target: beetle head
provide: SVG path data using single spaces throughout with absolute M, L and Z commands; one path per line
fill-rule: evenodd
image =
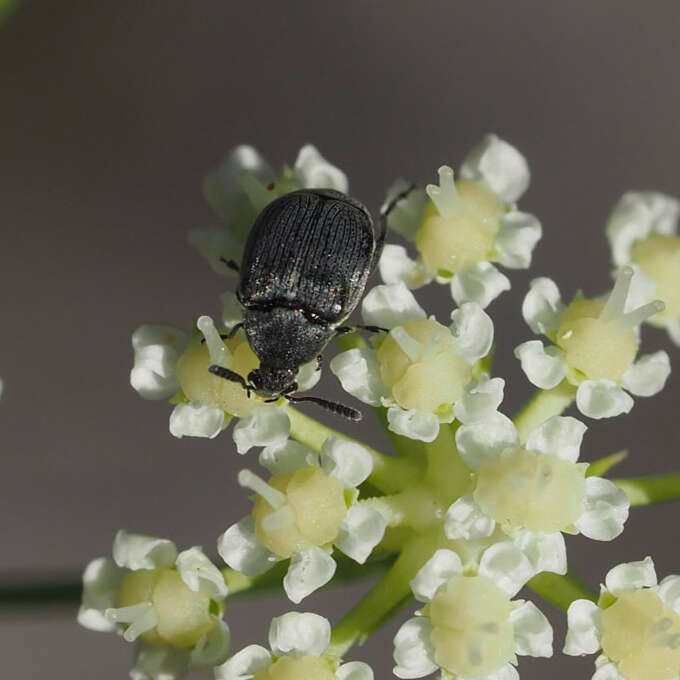
M 291 368 L 276 368 L 268 366 L 261 366 L 260 368 L 252 370 L 248 376 L 248 382 L 258 395 L 268 397 L 277 397 L 282 394 L 293 391 L 298 388 L 295 382 L 296 370 Z

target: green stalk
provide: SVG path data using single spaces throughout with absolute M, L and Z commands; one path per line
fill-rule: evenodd
M 663 475 L 625 479 L 617 479 L 611 480 L 625 492 L 632 506 L 638 506 L 661 502 L 680 500 L 680 473 L 671 473 Z
M 566 611 L 571 603 L 578 599 L 585 599 L 597 602 L 598 596 L 593 592 L 574 574 L 569 571 L 565 576 L 548 572 L 542 572 L 530 580 L 527 585 L 536 593 L 559 608 Z
M 567 380 L 563 380 L 558 386 L 550 390 L 539 390 L 514 419 L 515 424 L 521 441 L 525 442 L 530 432 L 551 417 L 561 415 L 571 404 L 574 400 L 576 395 L 576 387 L 570 384 Z
M 622 451 L 615 453 L 592 462 L 587 469 L 586 474 L 587 477 L 594 476 L 602 477 L 612 468 L 627 458 L 628 454 L 628 450 L 622 450 Z
M 418 462 L 408 458 L 396 458 L 388 456 L 347 435 L 328 427 L 288 405 L 285 408 L 291 423 L 290 436 L 317 452 L 321 450 L 323 444 L 327 437 L 334 436 L 360 445 L 370 453 L 373 463 L 373 469 L 368 481 L 376 488 L 384 493 L 394 493 L 409 486 L 421 476 L 421 467 Z

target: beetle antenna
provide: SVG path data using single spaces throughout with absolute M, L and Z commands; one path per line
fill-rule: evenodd
M 239 383 L 247 392 L 249 399 L 252 388 L 241 375 L 222 366 L 213 363 L 208 369 L 210 373 L 227 380 Z
M 298 397 L 300 396 L 282 395 L 288 400 L 292 402 L 299 402 L 306 401 L 314 403 L 337 415 L 342 416 L 350 420 L 357 422 L 362 419 L 362 413 L 355 409 L 336 402 L 332 402 L 324 399 L 308 396 Z
M 409 183 L 407 187 L 398 193 L 382 205 L 379 214 L 379 232 L 376 237 L 376 245 L 373 258 L 371 265 L 371 271 L 375 268 L 380 258 L 387 232 L 387 222 L 389 215 L 398 203 L 405 198 L 417 187 L 414 183 Z

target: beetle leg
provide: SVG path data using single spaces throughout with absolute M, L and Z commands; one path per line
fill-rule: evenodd
M 321 370 L 322 364 L 322 355 L 318 355 L 317 358 L 317 366 L 316 370 L 317 372 Z
M 371 325 L 359 325 L 355 328 L 365 330 L 372 333 L 379 333 L 381 332 L 388 333 L 389 329 L 377 326 Z
M 250 397 L 252 388 L 241 375 L 225 367 L 213 364 L 209 367 L 208 371 L 217 376 L 227 380 L 239 383 L 246 391 L 249 399 Z
M 222 262 L 229 268 L 236 272 L 240 272 L 240 267 L 238 263 L 237 263 L 233 260 L 228 260 L 223 257 L 219 257 L 220 261 Z
M 360 329 L 365 330 L 372 333 L 379 333 L 381 332 L 388 333 L 389 329 L 377 326 L 369 325 L 358 325 L 354 326 L 342 326 L 335 329 L 336 335 L 341 335 L 352 332 L 355 332 Z
M 338 336 L 343 335 L 347 333 L 354 332 L 355 328 L 351 326 L 342 326 L 335 328 L 335 332 L 336 336 Z
M 240 322 L 234 325 L 228 334 L 219 336 L 223 339 L 229 339 L 233 338 L 236 333 L 243 327 L 243 322 Z

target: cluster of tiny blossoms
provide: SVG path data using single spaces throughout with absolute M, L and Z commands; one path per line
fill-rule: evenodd
M 611 568 L 598 600 L 568 595 L 566 534 L 610 542 L 622 533 L 631 503 L 622 488 L 603 476 L 616 459 L 604 458 L 596 468 L 578 460 L 587 422 L 630 412 L 634 396 L 649 397 L 662 389 L 671 369 L 667 352 L 640 353 L 642 323 L 660 326 L 680 345 L 680 239 L 675 233 L 680 203 L 651 191 L 624 194 L 605 225 L 615 274 L 610 292 L 563 302 L 557 284 L 545 276 L 532 280 L 521 309 L 530 330 L 548 340 L 530 339 L 513 350 L 537 394 L 514 421 L 502 412 L 505 381 L 491 372 L 494 323 L 486 308 L 511 286 L 506 270 L 528 268 L 543 231 L 539 219 L 516 206 L 531 182 L 528 164 L 517 148 L 489 134 L 463 160 L 456 174 L 448 164 L 438 168 L 438 182 L 422 189 L 399 180 L 386 193 L 386 224 L 405 244 L 386 243 L 378 267 L 382 282 L 364 295 L 360 312 L 367 329 L 382 330 L 366 340 L 355 333 L 343 336 L 328 366 L 346 392 L 376 410 L 395 450 L 390 456 L 326 427 L 282 400 L 268 400 L 243 387 L 259 361 L 241 327 L 242 309 L 234 293 L 234 272 L 255 217 L 275 198 L 304 187 L 348 192 L 347 176 L 307 144 L 292 165 L 277 172 L 250 146 L 237 147 L 206 178 L 202 189 L 220 224 L 190 231 L 189 242 L 231 286 L 221 296 L 218 320 L 204 314 L 187 328 L 143 324 L 133 334 L 132 387 L 145 399 L 170 400 L 169 432 L 175 437 L 217 438 L 234 421 L 231 434 L 238 455 L 259 448 L 259 473 L 250 465 L 238 474 L 238 484 L 253 493 L 250 514 L 226 526 L 207 556 L 199 546 L 178 552 L 172 541 L 119 531 L 114 540 L 113 559 L 101 556 L 86 567 L 79 623 L 96 631 L 115 631 L 135 646 L 132 680 L 174 680 L 195 669 L 212 672 L 218 680 L 372 680 L 373 672 L 365 662 L 344 660 L 351 647 L 392 616 L 404 617 L 394 640 L 394 675 L 414 679 L 439 671 L 443 680 L 516 680 L 519 656 L 551 657 L 554 631 L 534 602 L 516 596 L 530 582 L 540 592 L 541 577 L 551 577 L 549 599 L 569 609 L 565 654 L 582 655 L 602 650 L 594 677 L 598 680 L 677 680 L 680 676 L 680 575 L 657 581 L 651 558 Z M 380 571 L 383 577 L 334 627 L 317 613 L 290 611 L 270 621 L 268 647 L 251 645 L 232 653 L 224 609 L 230 595 L 277 582 L 294 605 L 338 576 L 349 578 Z M 448 320 L 430 316 L 412 293 L 432 283 L 449 285 L 453 302 Z M 319 381 L 322 366 L 316 360 L 298 368 L 297 391 L 311 390 Z M 243 377 L 243 385 L 208 372 L 212 364 Z M 400 614 L 399 604 L 421 603 L 411 617 Z M 562 415 L 573 402 L 580 418 Z

